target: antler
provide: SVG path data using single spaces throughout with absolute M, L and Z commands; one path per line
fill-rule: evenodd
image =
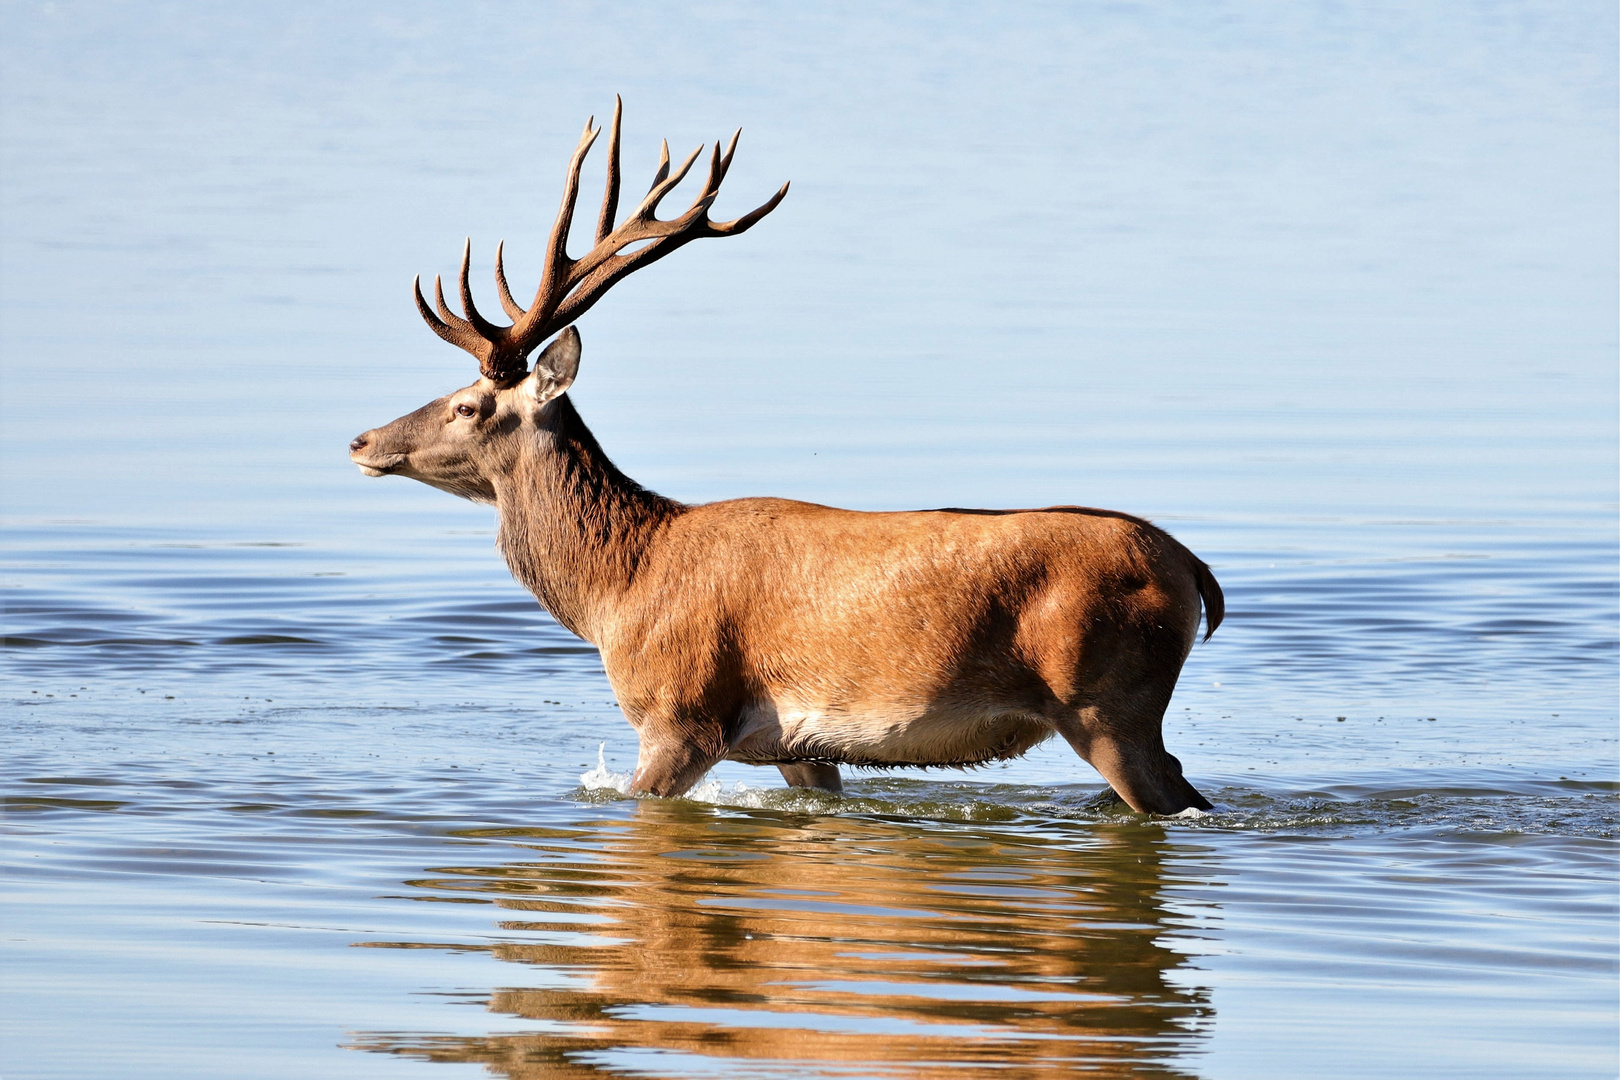
M 706 182 L 687 210 L 670 221 L 655 217 L 660 202 L 685 176 L 703 149 L 702 145 L 671 173 L 667 140 L 663 143 L 660 164 L 648 193 L 624 223 L 614 228 L 619 194 L 619 157 L 622 102 L 617 97 L 610 136 L 606 187 L 592 250 L 578 260 L 568 257 L 566 247 L 578 193 L 581 166 L 600 131 L 589 119 L 569 165 L 562 203 L 549 238 L 540 286 L 528 309 L 513 300 L 503 266 L 504 241 L 496 247 L 495 274 L 500 303 L 513 325 L 503 326 L 487 321 L 475 307 L 469 282 L 470 238 L 464 247 L 459 283 L 463 316 L 454 315 L 445 302 L 441 280 L 435 277 L 435 312 L 424 299 L 419 276 L 413 284 L 416 304 L 425 321 L 440 337 L 478 357 L 483 376 L 506 385 L 526 375 L 528 353 L 550 335 L 581 317 L 619 279 L 697 238 L 741 234 L 777 207 L 788 191 L 787 183 L 766 203 L 733 221 L 713 222 L 706 216 L 729 169 L 741 130 L 737 130 L 722 155 L 718 140 L 712 150 Z M 627 245 L 643 245 L 628 254 L 619 254 Z

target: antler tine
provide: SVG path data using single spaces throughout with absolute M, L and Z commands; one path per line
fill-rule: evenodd
M 454 314 L 447 306 L 443 293 L 441 276 L 435 275 L 435 304 L 440 318 L 449 325 L 460 330 L 471 331 L 471 325 L 464 319 Z
M 465 241 L 459 279 L 460 295 L 466 319 L 481 337 L 493 339 L 500 329 L 483 317 L 476 307 L 473 298 L 469 280 L 470 270 L 470 236 Z
M 707 233 L 715 236 L 736 235 L 744 232 L 777 207 L 788 192 L 791 183 L 785 183 L 777 193 L 763 205 L 740 217 L 726 222 L 708 222 Z
M 653 190 L 668 176 L 670 167 L 670 159 L 668 143 L 666 139 L 661 141 L 660 164 L 649 187 L 649 193 Z
M 419 312 L 432 330 L 443 339 L 479 358 L 481 363 L 490 349 L 490 343 L 478 337 L 468 329 L 463 329 L 440 319 L 428 305 L 420 287 L 420 274 L 413 281 L 414 298 Z
M 610 234 L 614 227 L 620 188 L 620 124 L 622 113 L 622 98 L 616 95 L 615 109 L 609 136 L 607 172 L 605 192 L 596 232 L 595 243 L 600 244 Z
M 515 323 L 526 314 L 526 310 L 516 303 L 511 294 L 505 274 L 503 256 L 504 240 L 498 242 L 495 258 L 495 277 L 499 299 L 507 315 Z
M 549 316 L 563 297 L 572 264 L 566 253 L 567 241 L 577 200 L 581 166 L 601 128 L 592 129 L 593 117 L 587 119 L 584 131 L 568 168 L 562 202 L 548 242 L 542 279 L 534 300 L 528 311 L 507 333 L 507 340 L 520 351 L 525 351 L 536 331 L 543 328 Z
M 723 182 L 731 164 L 740 138 L 741 128 L 739 127 L 734 133 L 721 160 L 718 182 Z
M 718 138 L 713 146 L 707 177 L 702 188 L 687 211 L 688 215 L 702 204 L 702 210 L 705 214 L 717 195 L 720 182 L 723 177 L 722 152 Z
M 645 197 L 632 216 L 632 220 L 644 223 L 654 219 L 660 201 L 676 186 L 682 181 L 705 146 L 700 144 L 673 173 L 655 184 Z M 660 172 L 668 172 L 667 167 L 661 167 Z
M 685 211 L 669 222 L 654 222 L 650 224 L 675 226 L 679 230 L 690 228 L 695 222 L 706 222 L 706 212 L 718 194 L 719 180 L 722 173 L 720 144 L 718 140 L 713 146 L 706 179 L 702 187 L 694 197 L 692 202 Z
M 740 132 L 740 127 L 733 135 L 726 150 L 722 153 L 720 139 L 713 146 L 707 180 L 689 207 L 676 221 L 685 222 L 702 220 L 706 226 L 711 224 L 707 219 L 707 212 L 718 194 L 719 188 L 724 179 L 735 151 Z M 706 228 L 702 235 L 710 235 Z

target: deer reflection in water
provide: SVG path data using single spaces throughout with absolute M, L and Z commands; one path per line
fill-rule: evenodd
M 455 900 L 482 893 L 512 916 L 498 925 L 514 939 L 488 948 L 499 959 L 548 969 L 550 989 L 496 989 L 489 1009 L 543 1023 L 543 1032 L 478 1037 L 359 1035 L 352 1047 L 437 1061 L 485 1063 L 493 1073 L 516 1078 L 594 1076 L 626 1070 L 639 1075 L 925 1076 L 982 1066 L 1005 1078 L 1056 1075 L 1080 1068 L 1094 1075 L 1191 1076 L 1178 1065 L 1204 1038 L 1214 1019 L 1207 993 L 1170 940 L 1193 935 L 1191 916 L 1171 910 L 1164 891 L 1179 880 L 1166 865 L 1185 854 L 1201 880 L 1197 856 L 1151 823 L 1021 826 L 1017 831 L 967 824 L 728 811 L 691 803 L 643 803 L 624 820 L 584 822 L 576 829 L 485 831 L 531 849 L 526 859 L 499 865 L 436 868 L 414 885 Z

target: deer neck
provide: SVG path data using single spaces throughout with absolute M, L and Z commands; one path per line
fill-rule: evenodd
M 641 561 L 666 523 L 684 509 L 682 505 L 641 487 L 611 463 L 565 394 L 551 402 L 541 414 L 534 438 L 526 441 L 515 463 L 495 481 L 499 520 L 498 546 L 516 579 L 533 593 L 560 624 L 586 641 L 598 642 L 603 621 L 612 613 L 614 601 L 631 586 Z

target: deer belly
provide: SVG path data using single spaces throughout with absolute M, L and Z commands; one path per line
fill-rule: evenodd
M 1051 724 L 1042 718 L 1015 712 L 1000 714 L 966 713 L 898 705 L 874 705 L 859 709 L 842 709 L 781 703 L 760 703 L 748 709 L 729 758 L 757 764 L 821 761 L 860 766 L 964 766 L 1019 756 L 1054 733 Z

